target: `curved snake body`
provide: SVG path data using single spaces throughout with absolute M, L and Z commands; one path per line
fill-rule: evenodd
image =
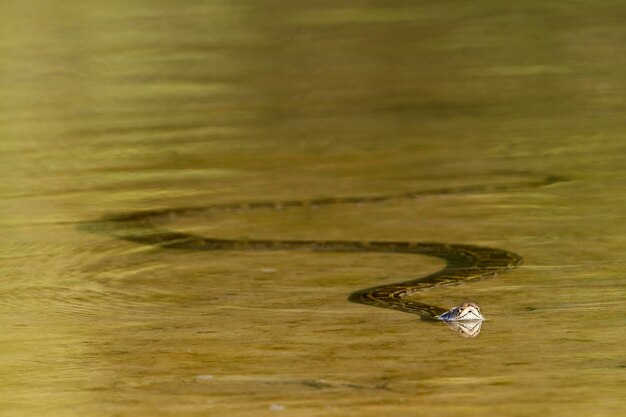
M 428 288 L 452 285 L 483 279 L 518 266 L 523 261 L 519 255 L 505 250 L 473 245 L 428 242 L 372 241 L 368 242 L 348 241 L 288 240 L 242 240 L 209 238 L 160 228 L 157 224 L 168 218 L 192 213 L 257 209 L 281 209 L 291 207 L 324 206 L 333 204 L 371 203 L 394 199 L 416 198 L 435 195 L 477 193 L 481 192 L 508 191 L 544 186 L 565 180 L 561 177 L 551 176 L 538 181 L 490 185 L 476 185 L 376 196 L 327 198 L 306 201 L 298 200 L 279 202 L 258 202 L 238 204 L 224 204 L 200 207 L 150 210 L 105 216 L 99 220 L 83 223 L 81 228 L 94 232 L 107 234 L 122 239 L 169 249 L 210 251 L 219 250 L 304 250 L 330 252 L 377 252 L 427 255 L 444 259 L 447 265 L 439 271 L 427 276 L 411 280 L 359 290 L 352 293 L 347 299 L 353 302 L 417 314 L 426 319 L 456 320 L 463 319 L 464 305 L 450 310 L 408 299 L 411 295 Z

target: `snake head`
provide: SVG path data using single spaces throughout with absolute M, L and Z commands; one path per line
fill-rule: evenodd
M 469 302 L 466 302 L 457 307 L 454 307 L 441 315 L 437 316 L 439 320 L 446 321 L 480 321 L 484 319 L 477 304 Z

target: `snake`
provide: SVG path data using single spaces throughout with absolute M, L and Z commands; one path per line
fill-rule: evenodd
M 159 225 L 172 218 L 191 214 L 225 212 L 237 213 L 246 210 L 279 210 L 347 204 L 370 203 L 401 199 L 416 199 L 428 196 L 436 196 L 510 191 L 547 186 L 567 180 L 562 176 L 551 175 L 536 180 L 505 183 L 468 185 L 389 194 L 322 198 L 308 200 L 264 201 L 218 204 L 203 206 L 143 210 L 105 215 L 98 219 L 82 223 L 80 227 L 85 230 L 141 244 L 172 250 L 213 251 L 274 251 L 305 250 L 317 252 L 384 253 L 425 255 L 443 259 L 446 265 L 437 272 L 418 278 L 354 291 L 347 298 L 351 302 L 415 314 L 426 320 L 442 320 L 466 336 L 473 337 L 481 325 L 473 323 L 484 320 L 480 309 L 474 302 L 466 302 L 450 309 L 412 300 L 412 295 L 430 288 L 456 285 L 492 277 L 519 266 L 523 260 L 520 255 L 507 250 L 477 245 L 433 242 L 326 240 L 222 239 L 169 230 Z

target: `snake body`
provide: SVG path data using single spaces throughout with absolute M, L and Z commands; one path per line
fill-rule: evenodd
M 324 252 L 367 252 L 413 254 L 433 256 L 445 260 L 446 266 L 439 271 L 424 277 L 355 291 L 347 298 L 353 302 L 412 313 L 427 319 L 462 319 L 463 306 L 451 310 L 407 299 L 411 295 L 428 288 L 453 285 L 494 276 L 521 264 L 523 258 L 512 252 L 483 246 L 429 242 L 376 241 L 362 242 L 357 241 L 279 240 L 243 240 L 211 238 L 159 228 L 158 224 L 169 218 L 193 213 L 266 209 L 277 209 L 359 203 L 372 203 L 394 199 L 406 199 L 437 195 L 478 193 L 483 192 L 508 191 L 545 186 L 565 180 L 561 177 L 550 176 L 537 181 L 532 181 L 491 185 L 473 185 L 461 187 L 443 188 L 413 192 L 373 196 L 326 198 L 311 200 L 294 200 L 279 202 L 258 202 L 140 211 L 105 216 L 97 220 L 83 223 L 81 227 L 87 230 L 142 244 L 177 250 L 199 250 L 203 251 L 244 250 L 264 251 L 271 250 L 304 250 Z

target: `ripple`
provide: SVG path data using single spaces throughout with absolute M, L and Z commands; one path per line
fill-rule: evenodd
M 64 287 L 39 286 L 37 287 L 27 287 L 13 288 L 0 291 L 0 306 L 13 310 L 44 311 L 44 305 L 46 314 L 74 316 L 81 315 L 114 316 L 135 315 L 141 312 L 150 312 L 157 308 L 161 308 L 165 305 L 176 305 L 177 297 L 155 297 L 154 292 L 148 292 L 142 295 L 130 294 L 126 292 L 113 290 L 75 289 Z

